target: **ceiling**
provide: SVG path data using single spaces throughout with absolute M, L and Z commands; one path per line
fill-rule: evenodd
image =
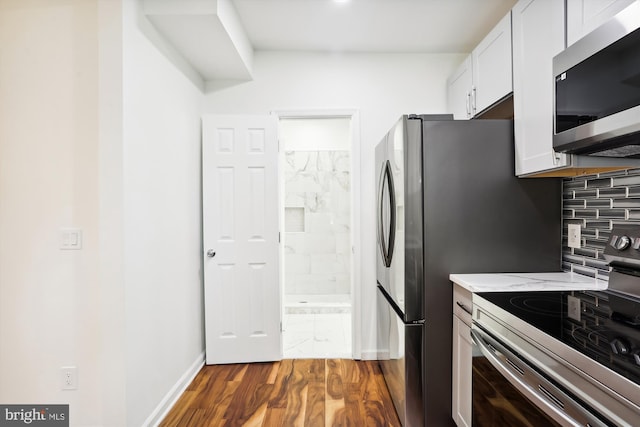
M 285 50 L 335 52 L 450 53 L 469 52 L 510 9 L 515 4 L 516 0 L 354 0 L 339 3 L 333 0 L 232 0 L 249 39 L 255 50 Z
M 339 2 L 332 0 L 142 0 L 145 14 L 157 29 L 205 80 L 226 79 L 251 79 L 253 52 L 258 51 L 288 51 L 362 53 L 468 53 L 511 8 L 517 0 L 350 0 Z

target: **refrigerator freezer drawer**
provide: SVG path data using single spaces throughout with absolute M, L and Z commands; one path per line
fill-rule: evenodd
M 377 332 L 379 364 L 400 420 L 403 426 L 417 426 L 424 425 L 424 418 L 422 354 L 424 335 L 424 325 L 420 323 L 405 324 L 393 309 L 379 288 L 377 294 L 378 316 L 378 325 Z

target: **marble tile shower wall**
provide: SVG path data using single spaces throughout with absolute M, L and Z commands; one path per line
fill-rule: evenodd
M 563 269 L 606 280 L 608 279 L 609 269 L 602 254 L 613 225 L 620 223 L 628 224 L 633 223 L 640 225 L 640 168 L 626 171 L 613 172 L 563 179 Z M 581 248 L 569 248 L 567 242 L 568 224 L 581 224 Z
M 285 153 L 285 294 L 350 294 L 350 160 L 348 151 L 291 151 Z

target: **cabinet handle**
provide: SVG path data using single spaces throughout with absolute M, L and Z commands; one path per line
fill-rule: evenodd
M 477 110 L 476 99 L 476 90 L 475 86 L 473 87 L 472 88 L 472 110 L 473 114 L 475 114 Z
M 467 118 L 470 118 L 471 116 L 471 110 L 470 112 L 471 105 L 470 107 L 471 102 L 470 97 L 471 99 L 471 93 L 469 90 L 466 94 L 466 108 Z
M 562 153 L 557 153 L 556 151 L 552 150 L 552 157 L 553 165 L 556 166 L 558 165 L 561 160 Z
M 472 310 L 467 307 L 467 306 L 462 303 L 458 301 L 455 303 L 464 311 L 470 315 L 472 315 Z

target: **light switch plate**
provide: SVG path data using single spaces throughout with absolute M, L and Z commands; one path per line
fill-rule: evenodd
M 78 228 L 60 228 L 59 232 L 60 234 L 60 250 L 78 250 L 82 249 L 82 230 Z
M 568 246 L 572 248 L 580 248 L 581 244 L 581 226 L 578 224 L 568 224 Z

